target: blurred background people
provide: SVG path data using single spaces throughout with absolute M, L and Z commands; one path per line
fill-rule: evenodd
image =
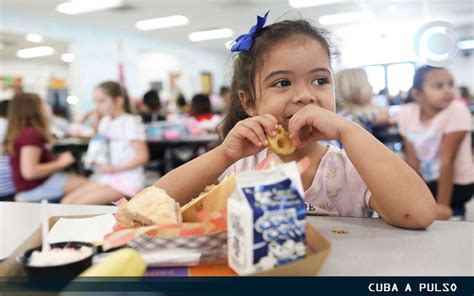
M 30 93 L 21 93 L 12 98 L 8 112 L 8 126 L 5 141 L 5 150 L 9 154 L 13 180 L 17 194 L 15 198 L 17 201 L 30 202 L 40 202 L 43 198 L 56 203 L 62 196 L 71 192 L 86 183 L 88 179 L 72 174 L 67 174 L 61 171 L 73 163 L 76 158 L 69 152 L 63 152 L 56 159 L 52 153 L 51 147 L 53 140 L 45 106 L 41 99 L 38 95 Z
M 177 98 L 176 103 L 178 108 L 178 112 L 181 114 L 185 115 L 189 115 L 191 111 L 191 107 L 188 103 L 185 97 L 182 93 L 180 93 Z
M 146 107 L 146 111 L 141 113 L 140 115 L 142 118 L 144 123 L 147 123 L 166 120 L 166 117 L 162 114 L 161 109 L 162 106 L 158 92 L 158 91 L 152 89 L 145 93 L 143 97 L 143 102 Z
M 413 79 L 413 90 L 412 94 L 416 103 L 412 103 L 402 106 L 397 118 L 400 133 L 403 137 L 405 149 L 405 158 L 408 164 L 422 176 L 437 201 L 439 219 L 448 219 L 453 215 L 463 219 L 465 212 L 465 205 L 472 197 L 474 190 L 474 166 L 472 158 L 471 137 L 472 118 L 468 109 L 465 105 L 455 101 L 454 80 L 448 69 L 429 66 L 423 66 L 417 69 Z
M 146 142 L 145 128 L 140 118 L 132 114 L 130 103 L 127 92 L 121 85 L 113 81 L 107 81 L 98 85 L 94 91 L 94 98 L 96 105 L 96 109 L 102 116 L 98 128 L 98 134 L 104 138 L 108 145 L 108 164 L 98 164 L 94 166 L 94 174 L 89 182 L 66 196 L 61 202 L 72 204 L 107 204 L 115 201 L 123 197 L 132 197 L 145 187 L 144 165 L 149 161 L 149 154 Z
M 1 142 L 0 151 L 0 201 L 10 201 L 14 200 L 15 193 L 15 189 L 11 173 L 10 159 L 3 146 L 5 138 L 8 125 L 7 115 L 8 113 L 8 107 L 10 100 L 0 100 L 0 144 Z
M 474 103 L 473 99 L 474 99 L 470 93 L 468 87 L 464 86 L 460 86 L 459 89 L 459 97 L 456 99 L 463 103 L 467 105 Z
M 372 87 L 369 82 L 367 74 L 363 69 L 357 68 L 355 69 L 347 69 L 339 71 L 335 76 L 335 86 L 337 113 L 357 123 L 372 133 L 374 126 L 388 123 L 388 113 L 386 109 L 372 103 L 373 96 Z

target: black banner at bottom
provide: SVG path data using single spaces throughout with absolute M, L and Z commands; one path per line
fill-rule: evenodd
M 249 295 L 279 295 L 296 296 L 302 293 L 309 295 L 376 295 L 380 294 L 389 295 L 474 295 L 474 277 L 468 277 L 257 277 L 177 277 L 133 278 L 119 277 L 111 278 L 99 277 L 77 279 L 71 282 L 60 278 L 38 278 L 31 280 L 24 278 L 0 278 L 0 295 L 7 295 L 16 292 L 32 292 L 36 291 L 53 292 L 61 292 L 61 295 L 67 295 L 90 294 L 94 292 L 111 292 L 106 295 L 132 295 L 136 292 L 154 292 L 145 294 L 158 295 Z

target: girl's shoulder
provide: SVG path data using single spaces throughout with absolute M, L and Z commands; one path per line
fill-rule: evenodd
M 401 105 L 400 104 L 400 108 L 398 112 L 399 115 L 407 115 L 409 116 L 415 113 L 419 112 L 420 106 L 419 108 L 419 104 L 412 102 L 413 103 L 409 103 Z
M 46 142 L 47 142 L 47 140 L 43 135 L 39 129 L 33 127 L 29 127 L 21 130 L 17 135 L 15 139 L 15 143 L 22 145 L 40 145 Z
M 117 119 L 128 126 L 131 125 L 142 125 L 143 123 L 143 122 L 142 118 L 138 115 L 137 115 L 126 113 L 119 118 Z
M 17 137 L 43 137 L 41 132 L 39 129 L 32 127 L 28 127 L 23 129 L 19 132 Z
M 461 102 L 453 101 L 444 111 L 445 116 L 454 116 L 452 115 L 461 116 L 469 116 L 470 118 L 470 111 L 468 107 L 462 103 Z

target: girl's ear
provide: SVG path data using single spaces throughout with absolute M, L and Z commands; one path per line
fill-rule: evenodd
M 256 114 L 254 102 L 253 104 L 252 100 L 245 91 L 239 90 L 238 93 L 239 98 L 242 105 L 246 113 L 250 116 L 252 116 Z
M 123 109 L 125 104 L 125 100 L 123 96 L 118 96 L 117 98 L 116 96 L 115 102 L 117 105 Z

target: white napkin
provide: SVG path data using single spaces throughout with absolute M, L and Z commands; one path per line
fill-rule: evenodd
M 47 237 L 50 244 L 52 243 L 68 241 L 77 241 L 86 242 L 101 243 L 104 236 L 112 231 L 116 221 L 112 214 L 106 214 L 88 218 L 60 218 L 50 230 Z

